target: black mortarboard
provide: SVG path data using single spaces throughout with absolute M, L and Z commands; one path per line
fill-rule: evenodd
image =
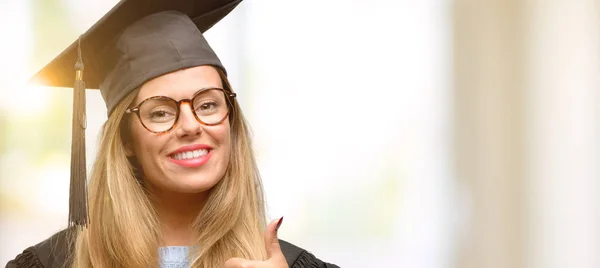
M 69 225 L 88 225 L 86 177 L 85 140 L 85 88 L 100 89 L 110 115 L 118 102 L 129 93 L 151 79 L 180 69 L 203 65 L 213 65 L 225 71 L 218 58 L 206 41 L 202 34 L 234 9 L 242 0 L 122 0 L 69 47 L 36 74 L 31 80 L 48 86 L 67 87 L 74 85 L 71 172 L 69 207 Z

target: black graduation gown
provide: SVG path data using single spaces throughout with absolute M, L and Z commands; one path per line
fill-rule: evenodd
M 63 268 L 66 256 L 69 249 L 66 239 L 67 230 L 63 230 L 44 241 L 36 245 L 26 249 L 14 259 L 7 263 L 6 268 Z M 324 262 L 318 259 L 312 254 L 305 250 L 285 241 L 280 240 L 280 245 L 283 253 L 290 268 L 339 268 L 338 266 Z

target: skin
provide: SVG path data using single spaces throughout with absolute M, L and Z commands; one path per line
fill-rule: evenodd
M 128 153 L 135 156 L 144 173 L 144 182 L 164 226 L 164 245 L 189 245 L 189 226 L 199 213 L 207 198 L 209 190 L 222 179 L 228 166 L 231 143 L 229 119 L 216 126 L 204 126 L 196 120 L 189 105 L 185 102 L 181 107 L 179 120 L 172 130 L 167 133 L 160 134 L 152 133 L 145 129 L 137 117 L 130 121 L 130 127 L 132 139 Z M 147 98 L 158 95 L 170 97 L 176 100 L 192 97 L 199 89 L 213 87 L 222 87 L 222 83 L 218 72 L 211 66 L 198 66 L 169 73 L 147 81 L 141 88 L 135 101 L 136 105 Z M 169 160 L 169 155 L 180 147 L 194 144 L 205 144 L 212 147 L 212 155 L 208 162 L 201 166 L 192 168 L 179 166 Z
M 172 246 L 189 245 L 190 232 L 189 227 L 206 202 L 208 191 L 222 179 L 228 166 L 231 143 L 229 119 L 216 126 L 205 126 L 197 121 L 188 104 L 182 104 L 179 120 L 170 133 L 158 134 L 147 131 L 137 119 L 129 121 L 132 140 L 127 150 L 128 156 L 135 156 L 144 173 L 144 182 L 163 226 L 163 246 Z M 199 66 L 166 74 L 148 81 L 141 88 L 135 101 L 135 105 L 152 96 L 166 96 L 178 100 L 192 97 L 199 89 L 213 87 L 222 87 L 222 82 L 216 70 L 210 66 Z M 238 258 L 229 259 L 222 267 L 229 268 L 279 268 L 288 267 L 280 247 L 277 232 L 281 220 L 275 220 L 267 226 L 264 238 L 268 259 L 264 261 L 249 260 Z M 183 146 L 192 144 L 207 144 L 213 148 L 210 160 L 202 166 L 193 168 L 179 166 L 169 160 L 169 154 Z
M 267 227 L 264 237 L 265 247 L 267 254 L 267 260 L 261 261 L 250 260 L 239 258 L 231 258 L 224 264 L 223 268 L 285 268 L 289 267 L 281 250 L 278 237 L 278 230 L 283 218 L 272 221 Z

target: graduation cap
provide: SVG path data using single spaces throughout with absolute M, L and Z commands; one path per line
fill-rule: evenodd
M 109 116 L 121 99 L 150 79 L 181 69 L 203 65 L 212 65 L 226 72 L 219 59 L 204 38 L 202 34 L 233 10 L 242 0 L 122 0 L 64 51 L 43 68 L 32 78 L 33 82 L 59 87 L 70 87 L 74 85 L 69 210 L 69 226 L 86 226 L 88 222 L 87 191 L 86 182 L 85 131 L 86 124 L 85 107 L 85 89 L 99 89 L 105 101 Z

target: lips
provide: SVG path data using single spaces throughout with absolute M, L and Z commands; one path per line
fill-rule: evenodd
M 169 156 L 177 160 L 183 160 L 197 158 L 207 155 L 209 151 L 208 149 L 198 149 L 198 150 L 182 152 L 173 154 Z
M 168 155 L 170 161 L 180 166 L 185 167 L 198 167 L 204 164 L 209 160 L 212 155 L 213 150 L 210 146 L 203 144 L 195 144 L 181 147 Z

